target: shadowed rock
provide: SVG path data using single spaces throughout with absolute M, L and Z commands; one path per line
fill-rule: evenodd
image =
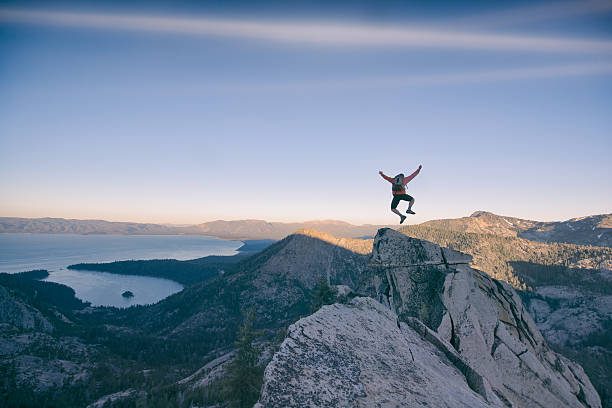
M 15 297 L 10 295 L 9 291 L 0 285 L 0 324 L 7 324 L 22 330 L 38 330 L 49 333 L 53 331 L 53 327 L 49 321 L 36 309 Z

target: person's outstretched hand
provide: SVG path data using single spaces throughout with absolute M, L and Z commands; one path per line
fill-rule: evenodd
M 382 175 L 384 173 L 381 171 L 379 171 L 379 174 Z
M 422 168 L 422 164 L 421 166 L 420 164 L 418 169 L 420 170 Z

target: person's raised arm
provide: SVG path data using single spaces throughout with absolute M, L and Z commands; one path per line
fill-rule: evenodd
M 393 178 L 390 177 L 385 175 L 382 171 L 379 171 L 379 173 L 383 178 L 391 183 L 395 182 L 394 181 Z
M 422 165 L 419 165 L 418 169 L 410 175 L 409 176 L 404 178 L 404 185 L 405 185 L 413 179 L 417 175 L 418 175 L 422 167 Z

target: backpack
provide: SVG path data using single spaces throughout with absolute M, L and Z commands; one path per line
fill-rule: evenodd
M 394 179 L 392 187 L 392 191 L 394 192 L 398 192 L 404 190 L 404 183 L 403 185 L 404 179 L 404 175 L 400 173 L 394 177 Z

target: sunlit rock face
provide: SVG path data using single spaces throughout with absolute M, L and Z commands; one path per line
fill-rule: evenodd
M 328 306 L 291 326 L 286 339 L 266 370 L 260 407 L 299 406 L 362 407 L 413 406 L 450 407 L 506 406 L 519 407 L 601 407 L 600 399 L 581 367 L 549 349 L 517 294 L 511 287 L 469 267 L 470 257 L 421 240 L 414 239 L 390 229 L 380 229 L 375 239 L 368 269 L 360 273 L 357 292 L 370 298 L 356 298 L 348 304 Z
M 474 407 L 503 406 L 498 400 L 492 406 L 479 394 L 471 389 L 464 375 L 447 354 L 459 358 L 448 343 L 440 347 L 406 323 L 398 321 L 394 312 L 373 299 L 363 297 L 354 299 L 348 304 L 336 304 L 324 307 L 316 313 L 299 321 L 290 327 L 287 337 L 266 370 L 263 391 L 258 407 L 421 407 Z M 432 331 L 431 336 L 438 337 Z

